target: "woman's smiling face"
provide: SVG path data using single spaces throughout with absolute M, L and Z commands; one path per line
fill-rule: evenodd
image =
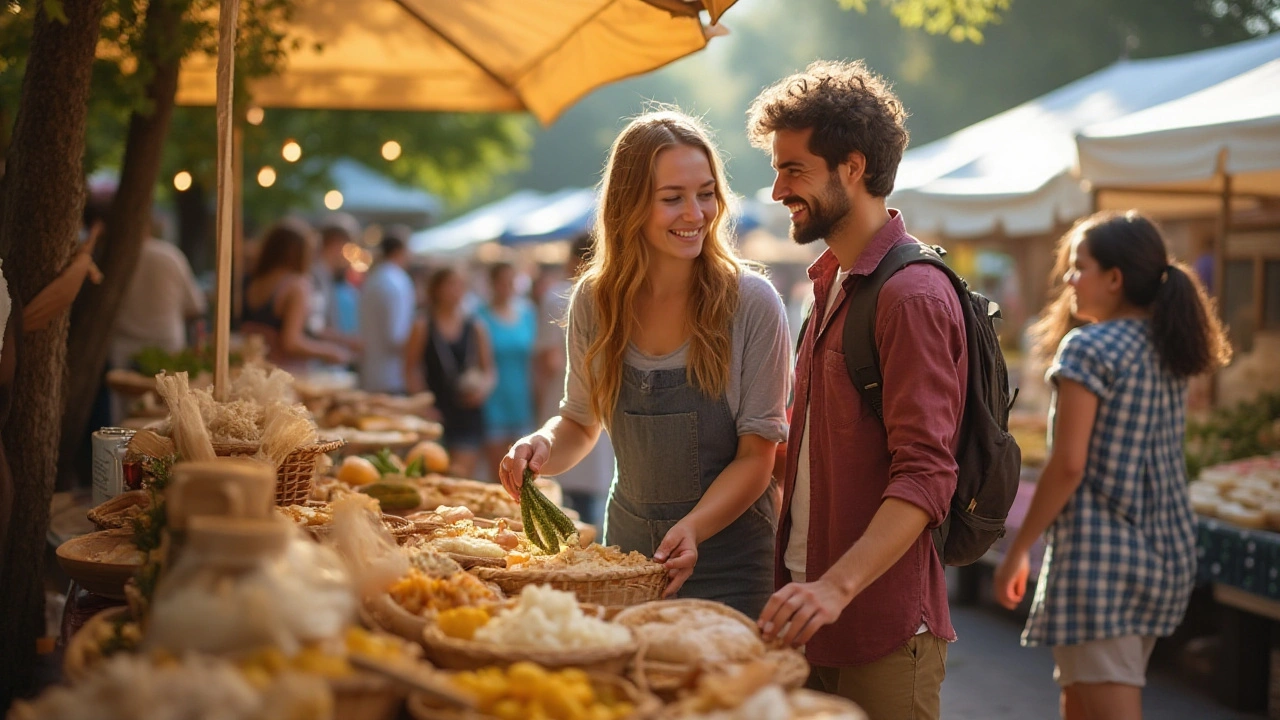
M 699 256 L 708 231 L 719 211 L 715 190 L 716 184 L 708 158 L 700 148 L 678 145 L 662 150 L 657 156 L 654 167 L 654 192 L 650 214 L 643 227 L 644 238 L 653 252 L 676 259 L 691 261 Z

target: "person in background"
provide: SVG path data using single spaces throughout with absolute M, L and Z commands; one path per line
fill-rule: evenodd
M 267 360 L 292 373 L 304 372 L 312 360 L 345 365 L 351 360 L 351 352 L 344 346 L 310 337 L 305 328 L 311 313 L 310 305 L 314 292 L 309 274 L 312 237 L 312 229 L 300 220 L 283 220 L 269 228 L 261 242 L 257 261 L 246 286 L 241 332 L 246 335 L 258 334 L 263 336 L 268 346 Z
M 351 265 L 344 253 L 345 247 L 361 235 L 359 225 L 355 218 L 345 213 L 335 213 L 327 218 L 320 229 L 320 248 L 311 270 L 312 281 L 316 291 L 308 330 L 317 337 L 342 344 L 357 353 L 360 349 L 358 334 L 358 294 L 346 279 Z
M 1050 415 L 1051 450 L 1023 523 L 994 575 L 996 601 L 1012 610 L 1025 597 L 1031 544 L 1048 530 L 1045 554 L 1022 644 L 1052 646 L 1056 679 L 1061 688 L 1061 715 L 1068 720 L 1140 720 L 1147 664 L 1157 638 L 1171 635 L 1181 622 L 1196 580 L 1196 524 L 1189 497 L 1183 444 L 1189 378 L 1228 364 L 1232 352 L 1217 315 L 1194 269 L 1171 258 L 1157 226 L 1134 210 L 1124 214 L 1098 213 L 1079 222 L 1059 243 L 1057 296 L 1035 328 L 1040 354 L 1054 356 L 1045 378 L 1054 386 Z
M 494 383 L 493 359 L 487 329 L 464 309 L 462 302 L 467 287 L 462 276 L 454 267 L 444 267 L 432 272 L 427 285 L 428 313 L 414 322 L 405 350 L 405 385 L 409 394 L 429 390 L 435 395 L 435 408 L 444 427 L 443 442 L 450 455 L 451 474 L 457 477 L 474 478 L 485 437 L 484 402 Z
M 129 368 L 134 356 L 144 348 L 153 347 L 175 354 L 187 347 L 187 323 L 204 315 L 207 310 L 207 299 L 196 281 L 187 258 L 177 246 L 155 237 L 160 220 L 153 218 L 151 235 L 143 241 L 136 268 L 127 285 L 113 329 L 109 359 L 112 368 Z
M 610 490 L 603 541 L 663 562 L 670 573 L 666 594 L 720 601 L 754 617 L 772 592 L 775 514 L 772 494 L 767 492 L 777 443 L 786 438 L 785 403 L 789 391 L 788 334 L 782 300 L 767 278 L 746 268 L 729 241 L 728 189 L 721 159 L 705 128 L 695 119 L 677 111 L 657 111 L 635 118 L 615 139 L 606 165 L 590 263 L 577 281 L 568 312 L 568 368 L 560 411 L 537 431 L 519 440 L 502 460 L 499 476 L 509 493 L 518 497 L 525 469 L 556 476 L 579 462 L 607 426 L 616 456 L 617 473 Z
M 583 234 L 572 240 L 569 255 L 563 269 L 563 278 L 546 286 L 539 304 L 540 316 L 535 344 L 534 367 L 534 384 L 538 402 L 537 416 L 540 423 L 558 415 L 564 391 L 564 381 L 567 363 L 565 330 L 569 300 L 573 287 L 591 249 L 591 235 Z M 577 465 L 556 476 L 568 505 L 577 512 L 584 522 L 598 525 L 603 522 L 604 503 L 614 471 L 614 457 L 607 433 L 602 433 L 596 444 Z
M 819 62 L 765 89 L 749 107 L 748 133 L 753 145 L 770 152 L 776 175 L 771 193 L 791 212 L 791 238 L 801 245 L 821 240 L 828 247 L 809 269 L 816 300 L 797 352 L 795 398 L 786 465 L 776 573 L 778 588 L 758 620 L 765 637 L 803 646 L 812 667 L 809 687 L 855 700 L 875 720 L 939 719 L 948 642 L 957 639 L 950 619 L 944 570 L 929 531 L 944 520 L 957 484 L 956 452 L 967 384 L 967 340 L 960 299 L 942 270 L 922 264 L 905 267 L 887 280 L 879 292 L 874 321 L 875 340 L 883 375 L 883 420 L 862 397 L 846 369 L 843 336 L 851 290 L 873 272 L 894 247 L 918 241 L 909 234 L 902 214 L 886 206 L 908 138 L 905 109 L 885 81 L 860 63 Z
M 407 230 L 399 226 L 386 229 L 380 248 L 381 258 L 368 273 L 362 287 L 359 308 L 360 337 L 363 345 L 363 355 L 360 365 L 360 388 L 370 392 L 401 393 L 405 391 L 405 347 L 412 328 L 416 302 L 415 288 L 407 270 L 410 256 L 406 243 Z
M 512 264 L 501 262 L 491 266 L 489 274 L 490 286 L 490 302 L 478 311 L 478 316 L 485 325 L 493 348 L 496 383 L 485 404 L 487 474 L 489 479 L 496 476 L 498 464 L 512 443 L 534 429 L 532 358 L 537 328 L 537 314 L 531 303 L 516 293 L 516 271 Z

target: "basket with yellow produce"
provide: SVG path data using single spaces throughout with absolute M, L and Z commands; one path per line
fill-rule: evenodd
M 526 720 L 531 717 L 549 720 L 645 720 L 653 717 L 662 708 L 659 701 L 620 677 L 586 672 L 577 668 L 549 669 L 532 662 L 517 662 L 506 668 L 494 666 L 448 674 L 453 685 L 477 698 L 477 709 L 468 711 L 439 706 L 426 696 L 415 694 L 409 698 L 408 709 L 416 720 Z
M 423 631 L 423 644 L 428 659 L 440 667 L 452 669 L 474 669 L 492 665 L 507 666 L 520 661 L 531 661 L 550 668 L 573 667 L 590 668 L 597 672 L 621 674 L 638 648 L 630 629 L 586 613 L 573 594 L 548 587 L 531 585 L 524 588 L 514 603 L 496 607 L 461 607 L 439 612 Z

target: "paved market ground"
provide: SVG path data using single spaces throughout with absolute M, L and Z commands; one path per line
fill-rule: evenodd
M 1017 642 L 1023 624 L 1019 617 L 987 602 L 974 607 L 952 606 L 952 620 L 961 639 L 949 648 L 947 675 L 942 692 L 942 720 L 1052 720 L 1057 718 L 1058 687 L 1052 681 L 1053 660 L 1046 648 L 1023 648 Z M 1266 715 L 1253 715 L 1234 712 L 1218 703 L 1205 691 L 1171 669 L 1153 672 L 1144 696 L 1144 717 L 1149 720 L 1255 720 Z

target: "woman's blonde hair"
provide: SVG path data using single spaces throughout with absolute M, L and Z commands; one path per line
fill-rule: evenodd
M 642 234 L 655 200 L 655 167 L 660 152 L 680 145 L 699 149 L 706 155 L 715 183 L 716 217 L 710 221 L 700 255 L 694 261 L 693 285 L 687 306 L 693 310 L 686 319 L 690 332 L 687 366 L 691 383 L 710 398 L 723 394 L 728 383 L 732 319 L 739 303 L 739 278 L 743 265 L 726 239 L 730 231 L 724 167 L 709 134 L 699 121 L 675 110 L 666 109 L 637 116 L 618 136 L 610 150 L 602 181 L 590 260 L 575 289 L 575 301 L 586 288 L 595 301 L 596 331 L 585 354 L 585 368 L 592 409 L 603 424 L 609 424 L 620 391 L 626 352 L 636 327 L 635 300 L 645 282 L 650 258 L 648 245 Z

